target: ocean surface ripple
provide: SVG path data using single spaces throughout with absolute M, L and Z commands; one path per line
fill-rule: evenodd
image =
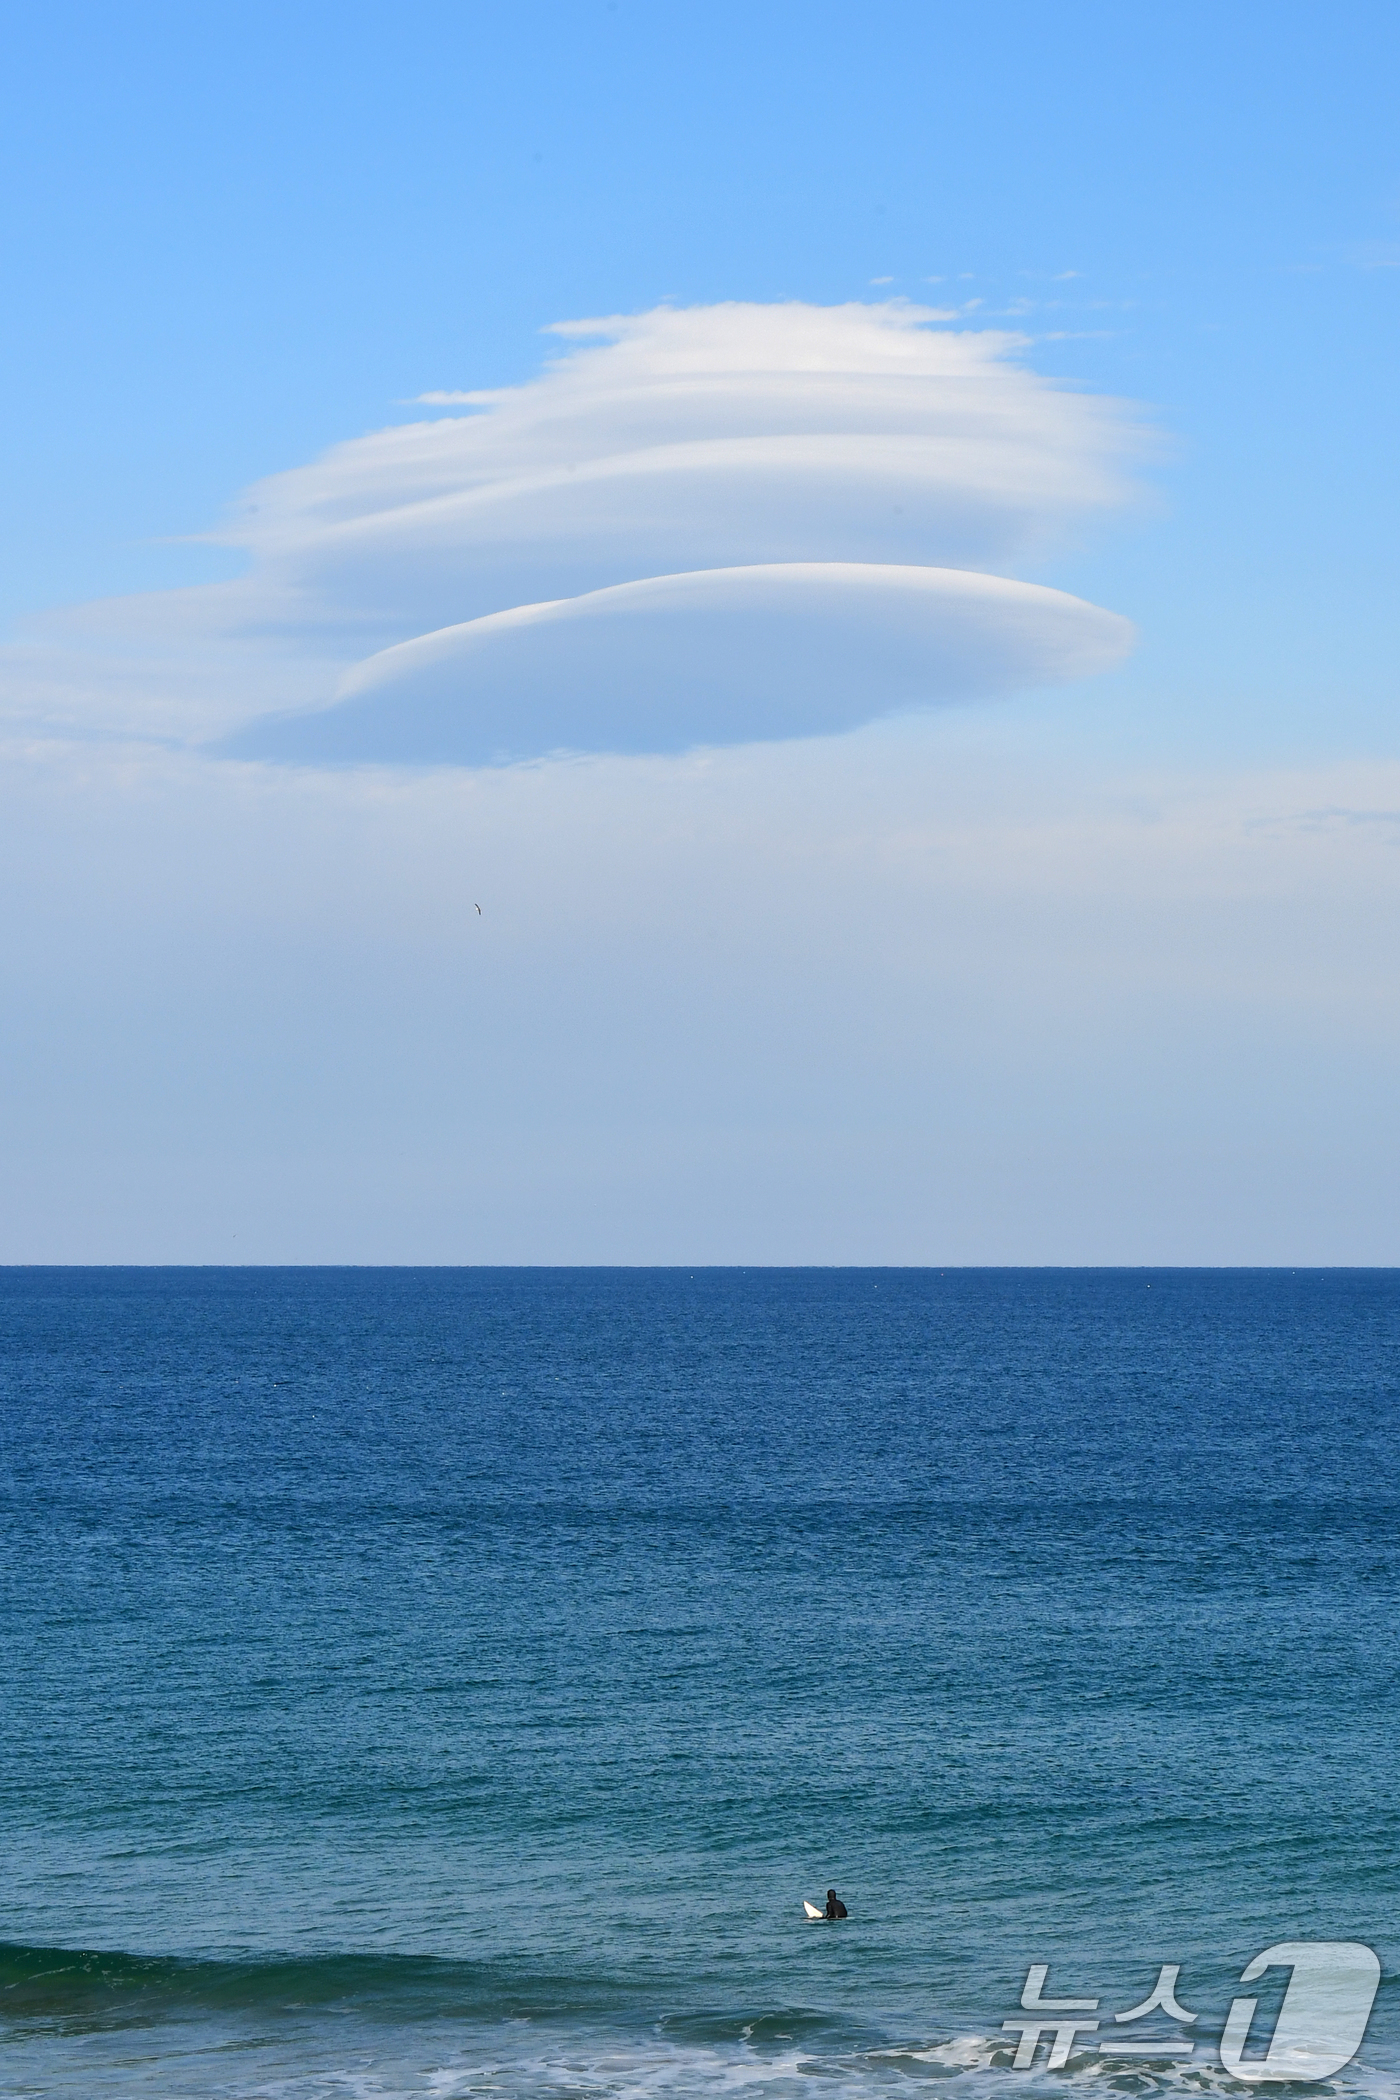
M 0 1270 L 0 1594 L 6 1637 L 0 1760 L 0 2095 L 315 2100 L 500 2094 L 590 2100 L 892 2092 L 1238 2094 L 1215 2049 L 1245 1963 L 1280 1940 L 1360 1939 L 1381 1955 L 1383 1984 L 1360 2059 L 1318 2091 L 1400 2100 L 1395 1724 L 1400 1677 L 1400 1274 L 1389 1271 Z M 1196 2057 L 1113 2062 L 1087 2032 L 1062 2071 L 1010 2069 L 1021 1990 L 1033 1962 L 1050 1964 L 1048 1995 L 1098 1998 L 1108 2027 L 1176 1963 Z M 834 1882 L 852 1914 L 836 1927 L 801 1914 Z M 1256 1989 L 1266 2022 L 1287 1977 Z

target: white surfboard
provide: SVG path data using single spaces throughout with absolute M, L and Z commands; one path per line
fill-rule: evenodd
M 825 1910 L 803 1899 L 803 1907 L 808 1919 L 816 1920 L 825 1918 Z

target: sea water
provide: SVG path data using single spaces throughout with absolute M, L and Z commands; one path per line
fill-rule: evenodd
M 1362 2054 L 1326 2091 L 1399 2092 L 1400 1274 L 1385 1272 L 31 1270 L 0 1271 L 0 1822 L 0 2093 L 54 2096 L 577 2096 L 857 2094 L 1234 2091 L 1216 2047 L 1245 1963 L 1279 1941 L 1365 1941 L 1385 1971 Z M 1107 2027 L 1175 1963 L 1194 2057 L 1116 2063 L 1086 2030 L 1063 2071 L 1010 2068 L 1029 1965 L 1049 1964 L 1045 1995 L 1096 1999 Z M 805 1921 L 833 1885 L 850 1908 L 844 1924 Z M 1254 1987 L 1266 2028 L 1287 1970 Z

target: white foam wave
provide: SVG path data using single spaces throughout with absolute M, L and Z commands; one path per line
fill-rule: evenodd
M 1085 2051 L 1061 2071 L 1012 2071 L 1013 2046 L 1001 2034 L 965 2034 L 830 2054 L 798 2044 L 766 2051 L 745 2041 L 707 2045 L 673 2043 L 661 2038 L 584 2041 L 483 2053 L 478 2045 L 432 2063 L 370 2062 L 204 2088 L 220 2100 L 519 2100 L 799 2100 L 817 2079 L 830 2100 L 877 2100 L 933 2085 L 967 2100 L 1043 2100 L 1044 2095 L 1121 2095 L 1140 2100 L 1201 2100 L 1205 2095 L 1240 2096 L 1257 2089 L 1231 2078 L 1217 2062 L 1113 2064 Z M 1288 2087 L 1292 2100 L 1400 2100 L 1400 2073 L 1358 2063 L 1324 2084 Z

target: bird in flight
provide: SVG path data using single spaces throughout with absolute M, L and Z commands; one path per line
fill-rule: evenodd
M 481 914 L 481 908 L 479 903 L 474 906 L 480 916 Z

